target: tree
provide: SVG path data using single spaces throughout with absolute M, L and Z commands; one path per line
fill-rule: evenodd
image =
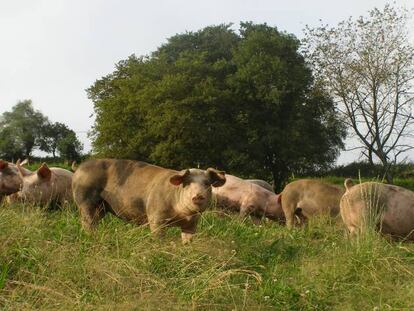
M 23 158 L 24 154 L 23 150 L 24 150 L 23 146 L 20 142 L 15 139 L 14 133 L 10 127 L 6 127 L 0 130 L 0 159 L 8 159 L 14 161 L 18 159 L 19 158 Z
M 238 69 L 230 80 L 240 103 L 240 120 L 244 125 L 244 140 L 243 144 L 245 153 L 249 155 L 247 163 L 255 163 L 253 168 L 249 169 L 249 174 L 257 173 L 265 177 L 266 171 L 270 171 L 276 189 L 281 190 L 285 182 L 291 173 L 320 169 L 333 162 L 342 146 L 342 140 L 345 134 L 335 115 L 333 103 L 328 96 L 316 87 L 312 89 L 313 78 L 311 72 L 306 66 L 303 58 L 298 52 L 300 43 L 294 36 L 280 32 L 275 28 L 265 25 L 254 25 L 250 23 L 241 23 L 241 42 L 235 50 L 233 59 Z
M 68 136 L 72 135 L 73 131 L 69 129 L 67 125 L 58 122 L 52 123 L 47 122 L 42 128 L 42 134 L 39 140 L 39 149 L 48 153 L 52 153 L 54 159 L 56 156 L 56 152 L 60 141 L 64 139 Z
M 338 109 L 347 125 L 358 139 L 360 143 L 358 147 L 371 163 L 377 158 L 382 164 L 388 182 L 392 182 L 391 167 L 403 153 L 414 148 L 407 140 L 412 137 L 411 128 L 414 121 L 411 110 L 413 101 L 414 57 L 414 48 L 409 39 L 407 22 L 409 18 L 407 10 L 394 8 L 387 4 L 383 10 L 375 9 L 369 12 L 369 17 L 350 18 L 340 23 L 335 27 L 321 26 L 316 28 L 307 27 L 304 52 L 314 71 L 317 80 L 330 94 L 338 105 Z
M 29 157 L 32 151 L 39 143 L 39 139 L 44 125 L 47 121 L 47 118 L 41 112 L 34 109 L 31 100 L 25 100 L 17 103 L 10 112 L 4 112 L 0 121 L 0 136 L 7 136 L 8 139 L 1 144 L 4 146 L 3 152 L 8 149 L 13 151 L 14 155 L 18 155 L 20 157 Z
M 168 167 L 201 166 L 213 165 L 223 167 L 226 160 L 221 156 L 236 135 L 236 128 L 231 124 L 232 116 L 231 109 L 235 106 L 229 90 L 225 88 L 225 80 L 232 69 L 231 58 L 231 46 L 235 46 L 238 38 L 227 24 L 214 27 L 208 27 L 196 33 L 188 33 L 170 38 L 168 44 L 161 47 L 150 58 L 130 56 L 127 60 L 119 62 L 115 72 L 96 82 L 88 91 L 89 96 L 95 103 L 96 121 L 93 131 L 93 145 L 96 151 L 105 156 L 122 157 L 154 162 Z
M 68 130 L 65 136 L 60 139 L 57 143 L 57 150 L 59 153 L 61 158 L 64 159 L 72 161 L 75 160 L 79 160 L 83 146 L 76 136 L 75 132 L 71 130 Z
M 299 41 L 291 35 L 279 32 L 276 28 L 248 23 L 242 23 L 238 34 L 227 25 L 207 27 L 199 31 L 175 35 L 149 57 L 131 57 L 118 63 L 114 72 L 97 81 L 87 91 L 94 104 L 96 119 L 92 134 L 94 150 L 103 156 L 123 157 L 153 162 L 163 166 L 178 168 L 192 166 L 216 166 L 237 175 L 273 179 L 278 191 L 291 173 L 329 165 L 335 158 L 342 142 L 343 132 L 334 112 L 332 102 L 323 91 L 312 86 L 312 74 L 298 52 Z

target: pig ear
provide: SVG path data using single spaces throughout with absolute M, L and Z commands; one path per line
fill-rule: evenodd
M 225 174 L 225 172 L 223 171 L 219 171 L 213 168 L 208 168 L 207 170 L 207 174 L 212 186 L 215 187 L 220 187 L 224 185 L 226 181 Z
M 8 162 L 3 160 L 0 160 L 0 170 L 2 170 L 8 167 Z
M 180 174 L 177 174 L 171 177 L 170 179 L 170 183 L 176 186 L 178 186 L 184 182 L 184 180 L 190 173 L 189 169 L 186 170 L 186 171 Z
M 27 158 L 20 163 L 21 166 L 28 165 L 29 163 L 29 159 Z
M 21 161 L 19 158 L 16 163 L 16 166 L 18 170 L 18 172 L 20 176 L 21 177 L 23 178 L 29 174 L 21 167 Z
M 75 172 L 77 168 L 77 164 L 76 161 L 73 161 L 71 165 L 71 169 L 74 173 Z
M 40 178 L 48 180 L 51 178 L 51 171 L 47 165 L 46 163 L 43 163 L 39 169 L 37 170 L 37 174 Z

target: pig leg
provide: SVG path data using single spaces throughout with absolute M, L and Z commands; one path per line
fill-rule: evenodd
M 262 218 L 255 216 L 251 215 L 251 219 L 253 224 L 257 226 L 261 225 L 262 223 Z
M 297 224 L 304 225 L 307 223 L 308 218 L 304 215 L 302 207 L 299 207 L 300 204 L 298 204 L 298 206 L 295 210 L 294 212 L 295 218 L 297 222 Z
M 349 226 L 348 228 L 349 232 L 349 236 L 352 237 L 353 237 L 357 236 L 358 230 L 359 229 L 354 226 Z
M 160 238 L 162 238 L 165 234 L 165 224 L 161 221 L 153 219 L 150 219 L 149 222 L 149 226 L 152 234 L 157 236 Z
M 96 205 L 84 204 L 79 204 L 79 208 L 81 216 L 81 220 L 83 228 L 89 231 L 95 229 L 99 222 L 104 216 L 105 214 L 104 207 L 103 203 Z
M 199 216 L 193 216 L 192 219 L 181 224 L 181 234 L 182 244 L 187 244 L 191 242 L 195 233 L 197 224 L 198 222 Z
M 188 244 L 192 241 L 194 234 L 195 233 L 182 232 L 181 235 L 182 240 L 182 244 Z
M 288 229 L 292 229 L 294 225 L 295 215 L 295 204 L 289 203 L 287 204 L 282 204 L 282 208 L 285 215 L 286 221 L 286 225 Z
M 78 187 L 77 189 L 74 189 L 74 200 L 78 206 L 80 211 L 81 221 L 83 228 L 90 231 L 94 229 L 97 225 L 100 220 L 104 217 L 105 213 L 104 202 L 100 195 L 99 191 L 95 189 L 90 189 L 82 187 Z
M 250 215 L 252 213 L 252 209 L 246 206 L 242 206 L 241 205 L 240 210 L 239 216 L 243 219 Z

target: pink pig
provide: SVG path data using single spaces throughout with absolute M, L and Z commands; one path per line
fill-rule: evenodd
M 16 163 L 21 179 L 22 177 L 22 188 L 18 195 L 19 199 L 30 203 L 39 204 L 47 204 L 51 202 L 62 204 L 66 201 L 71 202 L 73 201 L 71 185 L 73 173 L 67 170 L 60 168 L 49 168 L 46 163 L 43 163 L 37 171 L 28 173 L 21 168 L 19 161 Z
M 217 201 L 219 207 L 231 211 L 239 212 L 242 217 L 250 215 L 256 218 L 266 217 L 273 220 L 282 221 L 284 220 L 284 215 L 281 207 L 279 195 L 268 190 L 263 187 L 249 181 L 230 175 L 226 175 L 227 182 L 221 188 L 213 188 L 213 193 Z

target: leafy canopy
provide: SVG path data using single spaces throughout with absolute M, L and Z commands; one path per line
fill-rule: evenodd
M 1 139 L 0 148 L 0 156 L 5 158 L 29 157 L 34 148 L 38 146 L 43 126 L 49 120 L 41 112 L 34 109 L 31 100 L 24 100 L 19 102 L 13 107 L 11 111 L 4 112 L 0 120 L 0 135 Z
M 328 165 L 334 160 L 342 143 L 344 133 L 333 110 L 333 103 L 326 94 L 314 87 L 312 75 L 298 51 L 299 41 L 292 35 L 280 32 L 276 28 L 263 24 L 242 23 L 237 33 L 228 25 L 211 26 L 198 31 L 175 35 L 148 57 L 137 57 L 133 55 L 117 64 L 114 72 L 96 81 L 87 91 L 94 104 L 96 119 L 92 133 L 94 151 L 103 156 L 138 159 L 173 168 L 193 166 L 216 166 L 235 174 L 274 180 L 279 189 L 291 172 L 313 169 Z
M 62 123 L 51 123 L 46 116 L 39 111 L 34 109 L 31 100 L 25 100 L 17 103 L 10 111 L 4 112 L 0 119 L 0 158 L 11 160 L 30 156 L 33 150 L 38 149 L 50 153 L 55 157 L 57 150 L 62 158 L 69 160 L 75 160 L 79 159 L 82 149 L 82 145 L 76 136 L 75 132 Z

